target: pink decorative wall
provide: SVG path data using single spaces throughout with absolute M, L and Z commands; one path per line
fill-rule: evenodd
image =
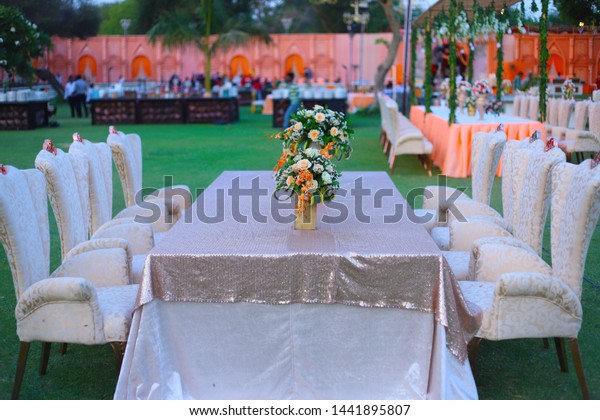
M 122 76 L 129 81 L 144 76 L 151 80 L 168 80 L 174 72 L 184 78 L 196 73 L 204 73 L 205 56 L 195 47 L 187 47 L 170 50 L 165 48 L 159 43 L 153 44 L 144 36 L 100 36 L 82 40 L 53 38 L 54 48 L 48 58 L 49 69 L 55 73 L 60 73 L 65 81 L 68 75 L 81 73 L 97 82 L 115 82 Z M 237 70 L 248 66 L 252 75 L 272 79 L 282 79 L 286 70 L 286 60 L 292 56 L 299 56 L 305 67 L 312 69 L 314 78 L 332 81 L 338 78 L 346 82 L 350 53 L 350 36 L 346 34 L 272 34 L 273 42 L 268 45 L 254 41 L 247 45 L 224 52 L 217 53 L 212 59 L 212 72 L 231 75 L 232 63 Z M 391 33 L 365 34 L 363 42 L 363 79 L 373 81 L 377 65 L 384 59 L 386 52 L 384 45 L 376 43 L 377 39 L 391 39 Z M 353 60 L 355 66 L 354 81 L 359 78 L 361 35 L 357 34 L 352 39 Z M 398 64 L 402 59 L 402 45 L 396 58 Z

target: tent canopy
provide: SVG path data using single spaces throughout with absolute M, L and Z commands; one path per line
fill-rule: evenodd
M 412 23 L 417 25 L 424 24 L 426 17 L 434 18 L 443 11 L 447 13 L 450 7 L 450 0 L 439 0 L 420 15 Z M 509 7 L 517 3 L 519 3 L 523 0 L 478 0 L 479 5 L 483 8 L 488 8 L 493 2 L 496 10 L 502 10 L 505 6 Z M 457 4 L 462 4 L 469 17 L 472 17 L 472 10 L 474 2 L 473 0 L 456 0 Z

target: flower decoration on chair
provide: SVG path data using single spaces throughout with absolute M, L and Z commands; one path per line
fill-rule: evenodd
M 57 151 L 53 144 L 53 141 L 49 139 L 45 139 L 42 146 L 42 150 L 44 150 L 48 152 L 54 154 L 52 155 L 57 155 Z
M 490 113 L 494 115 L 498 116 L 504 111 L 503 106 L 503 101 L 492 100 L 488 102 L 487 101 L 485 109 L 486 113 Z
M 0 174 L 2 175 L 6 175 L 7 173 L 7 167 L 3 166 L 5 165 L 0 164 Z
M 335 166 L 328 157 L 328 148 L 319 150 L 311 147 L 299 150 L 295 153 L 288 149 L 284 150 L 283 155 L 276 169 L 275 179 L 277 184 L 276 191 L 289 191 L 289 196 L 297 194 L 297 212 L 303 212 L 307 206 L 333 199 L 338 188 L 340 175 Z
M 571 79 L 566 79 L 563 83 L 561 88 L 563 97 L 565 99 L 572 99 L 574 95 L 575 89 L 574 83 L 573 83 Z
M 83 143 L 84 141 L 82 137 L 79 133 L 75 132 L 72 136 L 74 142 L 78 142 Z

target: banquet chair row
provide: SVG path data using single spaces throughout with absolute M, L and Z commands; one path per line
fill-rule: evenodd
M 565 128 L 556 134 L 561 134 L 559 146 L 567 155 L 568 160 L 573 153 L 577 154 L 579 160 L 583 160 L 584 153 L 589 152 L 595 153 L 600 151 L 600 102 L 582 101 L 575 102 L 574 120 L 574 124 L 573 128 Z M 553 136 L 555 131 L 553 130 Z
M 18 399 L 31 343 L 37 341 L 43 342 L 39 373 L 46 374 L 51 342 L 89 345 L 109 343 L 113 349 L 119 371 L 131 323 L 138 285 L 132 285 L 130 272 L 131 254 L 127 240 L 106 238 L 83 242 L 74 247 L 64 256 L 62 264 L 50 275 L 50 257 L 48 208 L 46 194 L 46 183 L 43 175 L 35 169 L 21 170 L 11 166 L 0 166 L 0 237 L 10 265 L 17 302 L 15 310 L 16 325 L 20 346 L 12 398 Z
M 421 131 L 410 122 L 411 121 L 399 112 L 397 103 L 391 98 L 381 93 L 378 93 L 378 100 L 380 108 L 382 125 L 381 138 L 385 154 L 389 151 L 389 159 L 390 173 L 393 173 L 396 156 L 406 154 L 410 154 L 417 155 L 430 176 L 431 174 L 432 161 L 430 156 L 433 150 L 432 144 L 426 139 Z
M 533 120 L 538 120 L 539 112 L 539 96 L 537 95 L 516 94 L 514 98 L 513 107 L 513 115 L 518 116 L 522 118 Z
M 475 304 L 484 311 L 481 326 L 469 346 L 469 356 L 475 376 L 478 348 L 483 339 L 494 341 L 523 338 L 546 338 L 554 337 L 561 371 L 566 372 L 568 368 L 564 338 L 568 339 L 579 384 L 584 398 L 590 398 L 577 338 L 582 325 L 583 312 L 581 302 L 583 275 L 588 248 L 600 214 L 600 154 L 593 160 L 587 160 L 579 165 L 561 162 L 553 166 L 551 181 L 551 266 L 542 260 L 537 252 L 525 243 L 513 238 L 487 238 L 476 240 L 472 250 L 468 281 L 460 281 L 460 287 L 467 301 Z

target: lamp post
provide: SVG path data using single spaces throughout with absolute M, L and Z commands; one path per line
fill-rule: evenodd
M 127 35 L 127 31 L 131 24 L 131 19 L 125 18 L 124 18 L 120 20 L 120 25 L 122 28 L 124 32 L 124 35 Z
M 368 0 L 354 0 L 350 6 L 354 8 L 354 12 L 345 12 L 343 15 L 343 20 L 346 25 L 349 32 L 350 40 L 350 73 L 349 84 L 352 85 L 353 81 L 353 73 L 354 69 L 353 58 L 353 36 L 360 28 L 361 36 L 361 42 L 359 52 L 359 76 L 361 85 L 363 82 L 363 57 L 364 33 L 370 16 L 368 10 Z

